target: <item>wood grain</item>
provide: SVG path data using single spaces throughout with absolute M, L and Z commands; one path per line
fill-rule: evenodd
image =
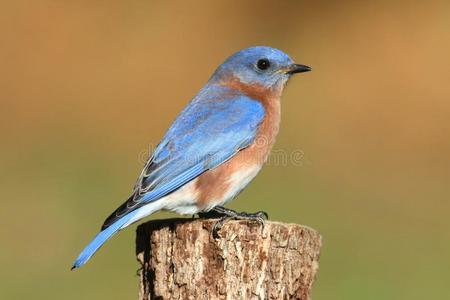
M 305 300 L 310 299 L 311 290 L 318 268 L 319 251 L 321 246 L 321 236 L 315 230 L 301 225 L 267 222 L 264 229 L 256 223 L 245 221 L 228 221 L 221 230 L 219 238 L 213 239 L 211 232 L 215 219 L 171 219 L 153 221 L 140 225 L 137 230 L 136 250 L 138 260 L 142 266 L 140 270 L 140 288 L 139 299 L 145 300 L 152 299 L 300 299 Z

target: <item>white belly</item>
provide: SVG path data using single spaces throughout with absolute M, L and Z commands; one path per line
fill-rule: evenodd
M 195 179 L 176 191 L 154 202 L 150 203 L 139 209 L 135 217 L 122 227 L 123 228 L 159 210 L 166 210 L 178 213 L 184 215 L 190 215 L 210 210 L 216 206 L 222 206 L 229 202 L 243 190 L 257 174 L 260 170 L 261 166 L 255 164 L 254 166 L 236 171 L 227 178 L 228 187 L 224 193 L 218 199 L 212 199 L 208 200 L 209 206 L 200 209 L 197 205 L 197 201 L 199 192 L 196 188 L 196 179 Z

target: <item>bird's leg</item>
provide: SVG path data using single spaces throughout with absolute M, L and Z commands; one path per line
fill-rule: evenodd
M 201 212 L 197 213 L 197 214 L 199 218 L 208 219 L 213 219 L 220 218 L 224 215 L 212 210 L 211 210 L 207 212 Z M 193 217 L 195 216 L 194 214 Z
M 237 217 L 239 213 L 231 209 L 226 208 L 222 206 L 215 206 L 211 211 L 219 214 L 223 216 L 224 216 L 233 217 L 231 218 Z
M 231 219 L 240 220 L 252 220 L 257 222 L 261 224 L 264 229 L 265 220 L 268 219 L 268 214 L 263 211 L 259 211 L 255 213 L 240 212 L 240 213 L 230 209 L 221 206 L 217 206 L 212 209 L 213 212 L 223 215 L 214 225 L 213 228 L 213 236 L 218 238 L 218 231 L 223 227 L 224 223 Z
M 263 211 L 259 211 L 255 213 L 240 212 L 240 213 L 230 209 L 220 206 L 215 206 L 211 211 L 211 212 L 215 212 L 219 214 L 227 216 L 238 219 L 256 219 L 260 218 L 267 219 L 269 218 L 267 213 Z

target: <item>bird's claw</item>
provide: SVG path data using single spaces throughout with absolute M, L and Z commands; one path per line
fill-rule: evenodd
M 246 212 L 238 213 L 240 216 L 246 219 L 257 219 L 259 218 L 265 220 L 263 221 L 268 220 L 269 217 L 267 213 L 263 211 L 259 211 L 255 213 L 248 213 Z
M 221 206 L 214 208 L 215 212 L 222 214 L 222 216 L 214 225 L 212 230 L 212 234 L 214 238 L 218 238 L 219 234 L 218 233 L 226 222 L 231 219 L 236 220 L 246 220 L 255 221 L 262 226 L 262 231 L 264 230 L 265 222 L 268 218 L 268 214 L 263 211 L 259 211 L 255 213 L 251 213 L 243 212 L 239 213 L 230 209 L 227 209 Z
M 226 222 L 227 221 L 231 219 L 232 219 L 232 217 L 226 216 L 222 216 L 214 225 L 212 229 L 212 237 L 216 239 L 220 237 L 218 233 Z

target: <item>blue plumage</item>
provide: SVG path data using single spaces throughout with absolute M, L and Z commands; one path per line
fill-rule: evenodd
M 131 212 L 131 213 L 121 218 L 114 223 L 110 226 L 96 235 L 92 241 L 85 248 L 79 255 L 73 264 L 72 269 L 77 268 L 85 264 L 98 249 L 114 234 L 130 219 L 132 218 L 135 212 Z
M 179 115 L 155 150 L 138 179 L 133 192 L 129 199 L 112 213 L 105 221 L 101 231 L 81 253 L 74 263 L 73 268 L 79 267 L 86 263 L 95 252 L 115 233 L 155 211 L 169 207 L 173 210 L 180 208 L 181 213 L 202 211 L 205 207 L 196 206 L 199 199 L 195 196 L 198 191 L 192 194 L 177 193 L 183 186 L 197 178 L 211 174 L 204 172 L 216 168 L 220 171 L 220 166 L 229 160 L 233 162 L 233 157 L 241 150 L 253 144 L 259 131 L 259 126 L 265 119 L 265 115 L 271 115 L 270 124 L 265 128 L 266 140 L 273 144 L 278 127 L 279 97 L 284 86 L 292 74 L 310 70 L 310 68 L 302 65 L 295 64 L 288 55 L 279 50 L 268 47 L 251 47 L 238 52 L 227 59 L 215 72 L 207 84 Z M 253 166 L 253 169 L 248 169 L 229 185 L 229 190 L 207 204 L 209 208 L 223 204 L 240 191 L 256 174 L 261 166 Z M 262 91 L 272 95 L 269 100 L 277 102 L 262 104 L 261 99 L 252 99 Z M 215 187 L 209 183 L 201 188 L 206 191 Z M 186 204 L 195 206 L 195 210 L 183 210 Z M 243 85 L 244 89 L 236 88 L 235 83 Z M 174 195 L 176 200 L 164 201 Z M 217 183 L 226 178 L 213 179 Z M 265 151 L 270 151 L 270 147 L 266 144 Z M 254 94 L 245 91 L 254 90 Z
M 258 125 L 264 117 L 264 108 L 259 102 L 243 95 L 237 95 L 224 86 L 211 85 L 193 99 L 183 112 L 179 115 L 154 152 L 149 164 L 150 174 L 142 174 L 137 184 L 137 196 L 129 200 L 125 210 L 121 210 L 110 225 L 105 227 L 81 253 L 74 263 L 74 268 L 80 267 L 98 250 L 103 243 L 119 230 L 126 226 L 136 210 L 146 204 L 158 200 L 182 186 L 207 170 L 215 167 L 231 158 L 235 153 L 249 145 L 255 138 Z
M 145 192 L 155 191 L 156 187 L 160 188 L 166 184 L 174 184 L 175 178 L 190 170 L 197 164 L 203 166 L 195 172 L 202 172 L 218 165 L 249 144 L 255 137 L 258 125 L 264 116 L 264 108 L 259 102 L 242 95 L 224 98 L 230 92 L 224 87 L 213 86 L 208 88 L 209 92 L 207 97 L 201 97 L 206 94 L 201 94 L 190 103 L 185 111 L 180 114 L 154 153 L 152 162 L 156 164 L 157 168 L 152 169 L 142 182 Z M 144 201 L 151 201 L 156 198 L 145 194 Z M 214 101 L 214 99 L 224 99 L 221 101 Z

